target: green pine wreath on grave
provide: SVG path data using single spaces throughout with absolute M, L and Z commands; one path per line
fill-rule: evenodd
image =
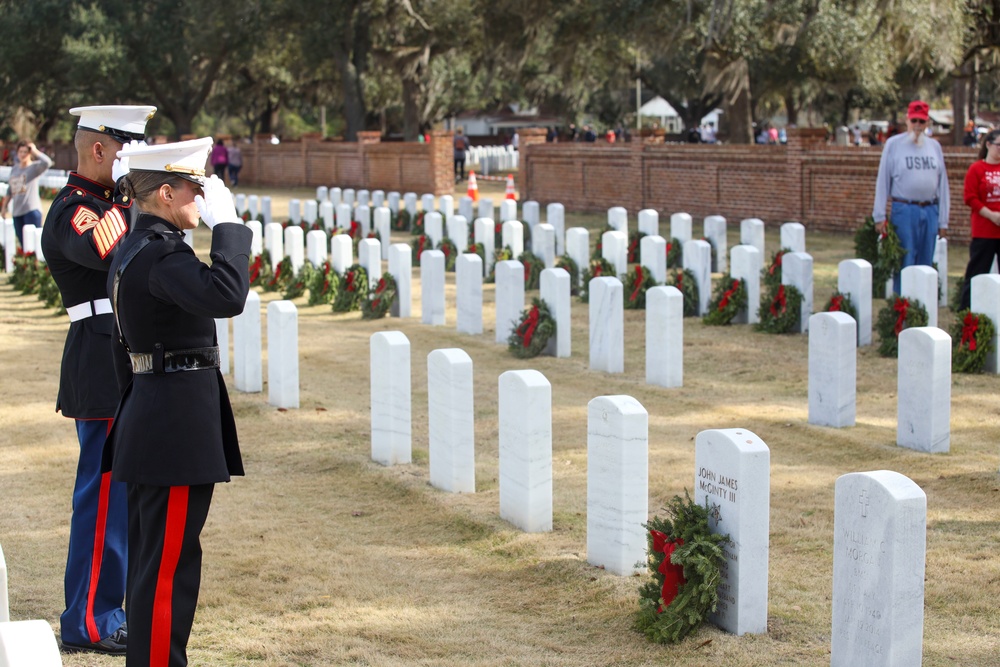
M 747 308 L 747 293 L 744 279 L 733 279 L 730 274 L 726 273 L 717 285 L 712 300 L 709 305 L 708 310 L 703 320 L 706 325 L 728 325 L 741 309 Z
M 413 261 L 418 265 L 423 252 L 429 250 L 433 249 L 432 239 L 424 234 L 419 234 L 412 242 L 412 246 L 414 259 Z
M 508 350 L 517 358 L 530 358 L 538 356 L 545 348 L 550 337 L 555 334 L 556 326 L 555 320 L 551 315 L 546 303 L 539 298 L 534 297 L 531 306 L 522 311 L 520 320 L 508 338 Z
M 670 276 L 668 280 L 668 285 L 675 287 L 680 290 L 683 296 L 683 317 L 695 317 L 698 313 L 700 295 L 696 279 L 692 271 L 688 269 L 677 269 Z
M 774 288 L 781 284 L 782 272 L 782 264 L 783 256 L 792 251 L 788 248 L 781 248 L 773 254 L 769 265 L 761 269 L 761 286 L 769 289 Z
M 579 282 L 579 267 L 573 258 L 565 254 L 555 259 L 554 267 L 566 270 L 570 278 L 570 289 L 571 295 L 577 295 L 579 292 L 578 280 Z
M 409 231 L 411 222 L 411 216 L 408 210 L 404 208 L 396 212 L 390 212 L 390 226 L 393 231 Z
M 490 269 L 490 273 L 485 282 L 490 283 L 495 283 L 495 274 L 497 262 L 512 260 L 513 256 L 512 250 L 508 247 L 504 247 L 497 250 L 495 250 L 493 256 L 493 263 Z
M 901 331 L 906 328 L 927 326 L 929 320 L 927 310 L 918 300 L 906 298 L 895 295 L 887 301 L 887 306 L 880 311 L 876 322 L 876 330 L 880 339 L 878 350 L 879 354 L 884 357 L 896 357 L 898 353 L 898 337 Z
M 614 228 L 609 223 L 600 234 L 598 234 L 595 247 L 591 255 L 591 260 L 603 258 L 603 234 L 610 231 L 618 231 Z
M 639 608 L 634 621 L 635 628 L 651 641 L 658 643 L 677 643 L 697 629 L 718 606 L 718 589 L 721 579 L 721 567 L 725 559 L 722 545 L 729 541 L 729 536 L 712 533 L 709 524 L 709 510 L 694 503 L 685 490 L 685 497 L 674 496 L 665 507 L 666 516 L 654 516 L 647 524 L 647 565 L 652 578 L 639 588 Z
M 410 231 L 412 235 L 421 236 L 425 233 L 424 227 L 425 213 L 424 211 L 419 211 L 412 219 L 410 225 Z
M 333 268 L 330 260 L 326 260 L 312 272 L 307 286 L 309 291 L 308 306 L 330 303 L 339 290 L 340 276 Z
M 678 238 L 672 237 L 666 245 L 666 265 L 668 269 L 675 268 L 682 268 L 683 252 L 682 244 Z
M 613 265 L 607 260 L 601 257 L 592 258 L 588 267 L 584 272 L 583 277 L 582 284 L 579 290 L 579 297 L 583 303 L 589 302 L 589 284 L 592 279 L 600 277 L 617 277 L 616 271 Z
M 264 291 L 271 292 L 284 292 L 295 277 L 291 262 L 291 258 L 286 255 L 274 269 L 274 271 L 265 282 L 263 286 Z
M 887 233 L 880 235 L 876 229 L 874 219 L 869 215 L 856 232 L 854 237 L 855 253 L 858 258 L 868 261 L 872 266 L 872 296 L 877 297 L 882 291 L 886 282 L 900 271 L 906 252 L 901 246 L 897 235 L 891 223 L 886 225 Z
M 312 275 L 317 271 L 310 261 L 305 261 L 298 273 L 293 275 L 286 286 L 283 295 L 283 299 L 290 300 L 294 299 L 304 294 L 311 280 Z
M 523 264 L 524 270 L 524 279 L 525 283 L 524 288 L 527 290 L 539 289 L 541 271 L 545 268 L 543 260 L 529 251 L 524 251 L 517 259 Z
M 396 282 L 391 274 L 386 273 L 382 275 L 375 287 L 361 303 L 361 313 L 363 319 L 379 319 L 386 316 L 396 296 L 397 288 Z
M 856 307 L 848 294 L 836 291 L 831 297 L 824 308 L 824 312 L 843 312 L 849 315 L 857 321 L 858 317 Z
M 627 250 L 627 264 L 636 264 L 640 262 L 641 240 L 647 235 L 644 233 L 637 230 L 631 233 L 629 239 Z
M 251 287 L 256 286 L 264 287 L 266 281 L 269 280 L 272 272 L 269 250 L 263 250 L 261 253 L 255 256 L 249 267 L 249 278 Z
M 485 257 L 485 249 L 483 243 L 469 243 L 465 253 L 478 255 L 485 265 L 486 258 Z
M 457 249 L 453 241 L 446 237 L 439 243 L 436 249 L 440 250 L 444 254 L 445 260 L 445 268 L 446 272 L 454 272 L 458 254 Z
M 34 252 L 25 253 L 22 249 L 18 248 L 13 259 L 13 271 L 8 280 L 12 286 L 23 294 L 28 294 L 35 291 L 38 279 L 39 263 Z
M 48 308 L 57 308 L 60 314 L 64 313 L 65 309 L 63 305 L 60 291 L 46 263 L 42 262 L 40 266 L 38 274 L 37 293 L 38 298 Z
M 953 341 L 952 360 L 952 371 L 958 373 L 981 373 L 985 365 L 987 356 L 993 349 L 993 341 L 995 334 L 995 327 L 991 319 L 987 315 L 980 313 L 975 313 L 967 309 L 958 313 L 950 333 Z
M 627 273 L 624 289 L 624 308 L 629 309 L 645 309 L 646 301 L 646 293 L 649 288 L 657 286 L 651 271 L 647 268 L 637 264 Z
M 801 292 L 795 286 L 778 284 L 770 289 L 766 298 L 762 301 L 758 310 L 759 321 L 754 327 L 756 331 L 775 334 L 785 334 L 790 332 L 799 324 L 802 296 Z
M 331 309 L 335 312 L 347 312 L 359 309 L 361 302 L 368 291 L 367 271 L 357 263 L 345 270 L 340 283 L 340 288 L 334 296 Z

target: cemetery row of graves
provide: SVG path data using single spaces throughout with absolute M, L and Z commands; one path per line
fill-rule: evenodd
M 419 263 L 421 323 L 445 326 L 445 276 L 453 266 L 457 332 L 483 335 L 483 282 L 495 282 L 495 338 L 517 356 L 571 357 L 571 302 L 573 295 L 587 302 L 590 370 L 620 374 L 624 365 L 624 308 L 646 309 L 646 383 L 669 388 L 683 387 L 684 316 L 699 316 L 715 324 L 746 323 L 768 333 L 806 333 L 809 337 L 809 423 L 840 428 L 855 425 L 857 349 L 873 343 L 872 299 L 885 285 L 885 257 L 843 260 L 838 267 L 838 289 L 821 312 L 813 313 L 812 257 L 805 252 L 805 229 L 796 223 L 782 225 L 780 248 L 764 265 L 764 223 L 755 219 L 741 221 L 741 243 L 727 250 L 727 221 L 716 215 L 705 220 L 704 238 L 692 238 L 691 216 L 673 214 L 668 237 L 661 236 L 656 211 L 640 211 L 637 230 L 630 234 L 625 210 L 610 209 L 607 229 L 593 245 L 587 228 L 564 228 L 562 206 L 550 204 L 543 224 L 536 203 L 503 201 L 497 218 L 491 201 L 461 200 L 456 214 L 451 198 L 425 195 L 418 211 L 415 196 L 320 189 L 302 210 L 293 199 L 287 222 L 272 222 L 267 198 L 237 198 L 237 206 L 254 232 L 252 282 L 287 297 L 267 305 L 268 403 L 283 409 L 299 408 L 298 297 L 309 291 L 309 305 L 332 303 L 334 311 L 361 310 L 366 317 L 411 317 L 413 254 Z M 768 519 L 770 496 L 769 450 L 765 442 L 744 428 L 705 430 L 697 435 L 693 487 L 697 502 L 678 502 L 669 521 L 648 520 L 648 415 L 638 400 L 628 396 L 598 396 L 587 407 L 587 560 L 617 575 L 629 575 L 646 562 L 654 580 L 644 588 L 637 623 L 653 641 L 679 641 L 704 618 L 737 635 L 767 632 Z M 844 475 L 836 483 L 832 664 L 919 664 L 922 638 L 926 499 L 919 487 L 898 472 L 880 471 Z M 897 444 L 924 452 L 948 452 L 951 374 L 954 358 L 964 353 L 963 368 L 996 372 L 996 333 L 991 324 L 1000 309 L 1000 277 L 988 274 L 972 282 L 972 312 L 960 314 L 957 336 L 936 329 L 938 310 L 947 297 L 935 268 L 913 266 L 903 271 L 901 295 L 890 295 L 886 326 L 875 325 L 886 353 L 899 356 Z M 551 384 L 538 370 L 504 372 L 499 379 L 500 516 L 526 533 L 552 530 Z M 458 493 L 475 491 L 471 359 L 461 348 L 446 348 L 428 354 L 429 480 L 436 489 Z M 403 332 L 389 331 L 371 336 L 371 457 L 386 466 L 411 463 L 410 344 Z M 260 294 L 252 290 L 243 314 L 233 319 L 233 376 L 238 392 L 263 391 Z M 12 279 L 44 289 L 44 270 L 26 237 L 25 252 L 11 258 Z M 229 323 L 221 320 L 218 331 L 226 373 L 229 368 Z M 413 243 L 381 243 L 407 230 L 413 234 Z M 947 265 L 947 243 L 938 248 L 938 267 Z M 526 309 L 526 289 L 540 293 Z

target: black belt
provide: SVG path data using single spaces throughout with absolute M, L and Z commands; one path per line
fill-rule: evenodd
M 156 349 L 150 353 L 130 353 L 133 373 L 138 374 L 156 374 L 211 369 L 220 367 L 220 354 L 218 346 L 207 347 L 173 351 L 163 351 L 158 343 Z
M 891 199 L 892 202 L 906 204 L 914 205 L 922 207 L 933 206 L 938 205 L 939 201 L 937 199 L 929 201 L 916 201 L 893 197 Z

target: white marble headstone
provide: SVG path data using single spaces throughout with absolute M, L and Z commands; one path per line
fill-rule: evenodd
M 658 212 L 654 209 L 643 209 L 638 212 L 638 217 L 637 227 L 639 232 L 648 236 L 659 236 L 659 217 Z
M 683 246 L 682 265 L 685 270 L 689 270 L 693 273 L 699 292 L 698 316 L 706 315 L 711 297 L 712 286 L 711 281 L 712 247 L 708 242 L 699 239 L 686 242 Z
M 251 259 L 262 253 L 263 247 L 263 239 L 262 224 L 256 220 L 251 220 L 246 222 L 246 227 L 251 230 L 252 235 L 251 242 Z
M 474 222 L 474 239 L 475 243 L 483 245 L 485 258 L 484 267 L 484 276 L 489 274 L 493 268 L 494 256 L 495 252 L 494 248 L 495 240 L 495 221 L 491 218 L 477 218 Z
M 372 229 L 371 220 L 372 215 L 370 207 L 367 205 L 359 205 L 354 210 L 355 220 L 359 223 L 361 239 L 367 238 Z
M 566 253 L 565 246 L 565 210 L 563 204 L 559 203 L 549 203 L 546 209 L 546 222 L 554 227 L 556 236 L 556 252 L 557 256 L 561 256 Z
M 855 425 L 856 411 L 857 324 L 851 316 L 843 312 L 819 312 L 810 316 L 808 350 L 808 423 L 839 428 Z
M 514 220 L 509 220 L 502 223 L 501 234 L 502 246 L 505 248 L 510 248 L 514 259 L 519 258 L 524 251 L 523 230 L 523 225 L 520 221 Z
M 552 530 L 552 408 L 551 385 L 541 373 L 535 370 L 512 370 L 499 375 L 499 494 L 500 516 L 525 532 L 547 532 Z
M 435 211 L 435 198 L 433 194 L 425 194 L 421 196 L 421 208 L 425 214 L 429 214 L 430 212 Z
M 500 208 L 500 218 L 501 222 L 513 221 L 518 219 L 517 208 L 517 204 L 516 200 L 510 199 L 505 199 L 501 201 Z
M 718 609 L 710 618 L 721 629 L 737 635 L 767 633 L 770 482 L 770 452 L 766 444 L 755 434 L 747 429 L 732 428 L 700 431 L 695 440 L 695 502 L 708 508 L 712 533 L 729 535 L 729 542 L 722 545 L 725 559 L 722 567 Z
M 648 268 L 655 281 L 658 285 L 665 284 L 667 277 L 666 260 L 667 256 L 666 249 L 667 242 L 663 237 L 656 235 L 647 235 L 642 238 L 640 242 L 640 262 L 641 266 Z
M 670 239 L 676 239 L 682 244 L 692 239 L 692 232 L 693 226 L 692 217 L 689 213 L 683 212 L 672 213 L 670 220 Z
M 421 320 L 422 324 L 439 325 L 445 325 L 445 257 L 443 252 L 439 250 L 425 250 L 420 257 L 421 295 Z
M 328 256 L 327 245 L 327 236 L 325 232 L 321 230 L 312 230 L 306 234 L 306 259 L 315 267 L 321 266 Z
M 428 397 L 429 464 L 430 485 L 447 492 L 460 493 L 475 493 L 475 451 L 473 373 L 473 362 L 464 350 L 452 348 L 433 350 L 427 357 Z
M 473 199 L 467 195 L 459 197 L 458 214 L 463 216 L 468 220 L 475 220 L 475 213 L 473 207 Z
M 262 376 L 262 347 L 260 297 L 256 291 L 249 290 L 243 312 L 233 319 L 234 385 L 238 391 L 250 393 L 261 392 L 263 387 Z
M 910 299 L 915 299 L 923 305 L 928 315 L 928 326 L 937 327 L 938 319 L 938 281 L 937 272 L 931 267 L 923 265 L 913 265 L 901 269 L 901 287 L 900 296 Z
M 353 263 L 353 243 L 349 235 L 345 234 L 337 234 L 330 237 L 330 260 L 333 270 L 342 275 Z
M 293 224 L 299 225 L 302 220 L 302 216 L 301 203 L 299 199 L 290 199 L 288 204 L 289 218 Z
M 718 215 L 711 215 L 704 218 L 704 237 L 711 242 L 711 271 L 723 273 L 727 272 L 728 243 L 727 234 L 727 222 L 725 217 Z
M 542 271 L 540 277 L 540 298 L 547 306 L 556 326 L 555 335 L 550 337 L 545 349 L 545 354 L 562 358 L 568 358 L 571 354 L 571 295 L 570 274 L 563 268 L 547 268 Z
M 265 195 L 260 198 L 261 213 L 263 216 L 265 225 L 273 222 L 272 213 L 272 201 L 271 197 Z
M 8 579 L 6 563 L 1 544 L 0 546 L 0 624 L 6 623 L 10 621 L 9 612 Z
M 524 266 L 520 261 L 514 260 L 497 261 L 495 273 L 495 343 L 507 344 L 509 337 L 520 319 L 521 313 L 525 307 L 525 291 Z
M 374 210 L 374 231 L 379 237 L 381 247 L 382 257 L 383 261 L 388 259 L 388 250 L 391 244 L 391 212 L 389 208 L 384 206 L 380 206 Z
M 386 466 L 411 463 L 412 458 L 411 423 L 411 372 L 410 341 L 401 331 L 387 331 L 374 333 L 370 339 L 371 456 L 373 461 Z
M 970 307 L 973 312 L 986 314 L 994 322 L 994 335 L 992 343 L 992 350 L 987 356 L 984 371 L 995 374 L 1000 373 L 1000 322 L 1000 275 L 991 273 L 972 277 L 970 288 Z
M 0 664 L 4 667 L 61 667 L 63 664 L 60 650 L 51 627 L 47 621 L 38 619 L 0 623 Z
M 381 250 L 381 244 L 377 239 L 365 238 L 360 241 L 358 245 L 358 264 L 365 268 L 367 274 L 369 289 L 373 289 L 382 277 Z
M 478 203 L 478 213 L 477 217 L 482 218 L 488 218 L 496 220 L 494 204 L 492 198 L 482 197 Z
M 248 206 L 248 210 L 251 220 L 257 220 L 258 216 L 260 213 L 260 197 L 257 195 L 249 195 L 247 199 Z
M 388 256 L 388 273 L 392 275 L 396 283 L 396 296 L 391 307 L 390 314 L 395 317 L 406 318 L 411 317 L 412 307 L 412 249 L 410 245 L 404 243 L 390 244 Z
M 299 371 L 297 310 L 293 302 L 284 300 L 270 302 L 267 309 L 268 349 L 268 401 L 270 405 L 281 408 L 299 408 Z
M 897 395 L 898 399 L 897 445 L 929 453 L 949 452 L 950 447 L 951 358 L 952 352 L 952 339 L 947 333 L 934 326 L 905 328 L 900 333 L 898 339 Z
M 576 278 L 579 287 L 583 285 L 583 275 L 589 266 L 590 248 L 589 232 L 586 228 L 580 227 L 574 227 L 567 230 L 565 236 L 566 250 L 565 254 L 569 256 L 577 265 L 578 273 Z
M 301 271 L 305 258 L 304 235 L 302 227 L 295 225 L 290 225 L 284 229 L 284 246 L 286 254 L 291 260 L 292 269 L 296 275 Z
M 342 190 L 342 201 L 353 208 L 356 202 L 356 191 L 351 188 L 346 188 Z
M 805 228 L 800 222 L 786 222 L 781 225 L 779 234 L 780 240 L 779 248 L 786 248 L 794 252 L 806 252 L 805 237 Z
M 334 204 L 328 201 L 320 203 L 319 210 L 319 216 L 322 221 L 323 227 L 328 232 L 333 229 L 335 223 L 334 218 Z
M 303 220 L 307 225 L 311 225 L 319 220 L 318 208 L 317 200 L 306 200 L 303 207 L 304 209 Z
M 335 219 L 337 228 L 350 230 L 353 210 L 350 204 L 344 203 L 336 204 L 335 211 Z
M 861 259 L 842 260 L 838 266 L 838 291 L 850 298 L 857 312 L 858 346 L 866 346 L 872 344 L 872 267 L 870 263 Z
M 446 222 L 447 237 L 455 244 L 457 249 L 461 252 L 466 251 L 469 243 L 469 224 L 466 218 L 461 215 L 452 215 Z
M 637 400 L 629 396 L 597 396 L 588 403 L 587 444 L 587 562 L 619 576 L 628 576 L 642 571 L 646 555 L 646 531 L 643 525 L 648 519 L 648 413 Z
M 234 204 L 237 214 L 242 216 L 242 215 L 247 209 L 247 198 L 246 194 L 242 193 L 237 193 L 234 197 Z
M 755 218 L 741 220 L 740 230 L 741 244 L 755 246 L 760 252 L 763 257 L 765 250 L 764 246 L 765 230 L 765 226 L 762 220 Z
M 335 207 L 339 204 L 343 202 L 342 189 L 338 187 L 330 187 L 328 190 L 328 196 L 329 200 Z
M 532 252 L 541 259 L 545 268 L 552 268 L 555 263 L 555 231 L 553 227 L 546 223 L 540 223 L 535 225 L 532 235 Z
M 802 294 L 799 323 L 797 331 L 804 334 L 808 329 L 809 318 L 813 310 L 813 257 L 807 253 L 793 253 L 785 253 L 782 257 L 782 284 L 795 286 Z
M 439 212 L 433 211 L 426 214 L 424 220 L 424 233 L 430 240 L 433 246 L 436 247 L 440 244 L 444 237 L 443 224 L 443 217 Z M 461 249 L 461 244 L 457 246 Z
M 357 202 L 358 206 L 366 206 L 370 207 L 370 191 L 366 189 L 362 189 L 357 191 Z
M 588 287 L 589 313 L 589 369 L 611 373 L 624 373 L 624 315 L 623 286 L 619 279 L 612 277 L 599 277 L 591 280 Z
M 403 201 L 405 210 L 409 212 L 411 219 L 416 215 L 417 209 L 417 195 L 413 192 L 408 192 L 403 195 Z M 391 200 L 391 193 L 390 195 L 390 202 Z
M 371 194 L 371 206 L 373 209 L 377 209 L 386 205 L 386 194 L 384 190 L 378 189 L 380 190 L 374 190 Z
M 268 251 L 273 266 L 277 266 L 282 261 L 284 257 L 283 229 L 281 223 L 269 223 L 264 226 L 264 248 Z
M 329 201 L 329 190 L 327 186 L 321 186 L 316 187 L 316 200 L 320 202 Z
M 627 211 L 624 207 L 618 206 L 608 208 L 607 217 L 608 226 L 615 230 L 623 232 L 628 238 L 628 216 Z
M 530 227 L 534 231 L 535 226 L 540 223 L 540 209 L 538 201 L 529 200 L 524 202 L 522 206 L 522 221 Z M 532 234 L 532 238 L 534 238 L 534 234 Z
M 441 195 L 438 200 L 438 209 L 444 220 L 446 227 L 451 218 L 455 215 L 454 204 L 454 197 L 451 195 Z
M 16 254 L 16 232 L 12 218 L 7 218 L 3 220 L 4 240 L 4 251 L 5 255 L 4 260 L 6 273 L 12 273 L 14 269 L 13 260 Z
M 395 191 L 390 191 L 387 196 L 387 204 L 390 210 L 398 214 L 400 209 L 400 200 L 401 196 L 399 192 Z
M 733 247 L 730 268 L 732 278 L 744 280 L 747 303 L 746 307 L 739 312 L 733 320 L 737 323 L 755 324 L 759 322 L 758 310 L 760 303 L 760 276 L 763 258 L 761 253 L 756 247 L 749 245 L 738 245 Z
M 458 332 L 478 335 L 483 333 L 483 277 L 482 260 L 477 254 L 460 252 L 456 260 L 456 328 Z
M 645 344 L 646 357 L 645 376 L 647 383 L 670 388 L 683 386 L 683 293 L 674 286 L 656 286 L 646 291 L 646 321 Z
M 926 541 L 926 495 L 912 480 L 894 471 L 880 470 L 845 474 L 836 480 L 834 519 L 831 667 L 877 666 L 882 667 L 910 667 L 922 664 L 922 646 Z
M 936 241 L 934 261 L 938 275 L 939 287 L 938 285 L 939 307 L 948 307 L 948 240 L 944 237 L 938 237 Z
M 608 261 L 615 269 L 616 274 L 618 278 L 623 280 L 628 271 L 628 238 L 625 232 L 616 230 L 602 233 L 602 258 Z

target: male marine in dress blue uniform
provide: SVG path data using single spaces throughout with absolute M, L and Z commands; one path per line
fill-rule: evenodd
M 111 340 L 114 319 L 106 287 L 107 272 L 118 244 L 128 230 L 133 213 L 131 202 L 115 197 L 115 156 L 125 143 L 143 138 L 146 121 L 155 113 L 155 106 L 101 106 L 70 109 L 80 119 L 75 141 L 79 165 L 53 203 L 42 230 L 42 249 L 71 321 L 64 348 L 56 410 L 75 420 L 80 452 L 73 498 L 69 549 L 65 577 L 66 608 L 61 617 L 61 637 L 64 648 L 125 655 L 127 634 L 123 604 L 127 569 L 127 512 L 125 487 L 100 470 L 103 447 L 121 394 L 113 363 Z

